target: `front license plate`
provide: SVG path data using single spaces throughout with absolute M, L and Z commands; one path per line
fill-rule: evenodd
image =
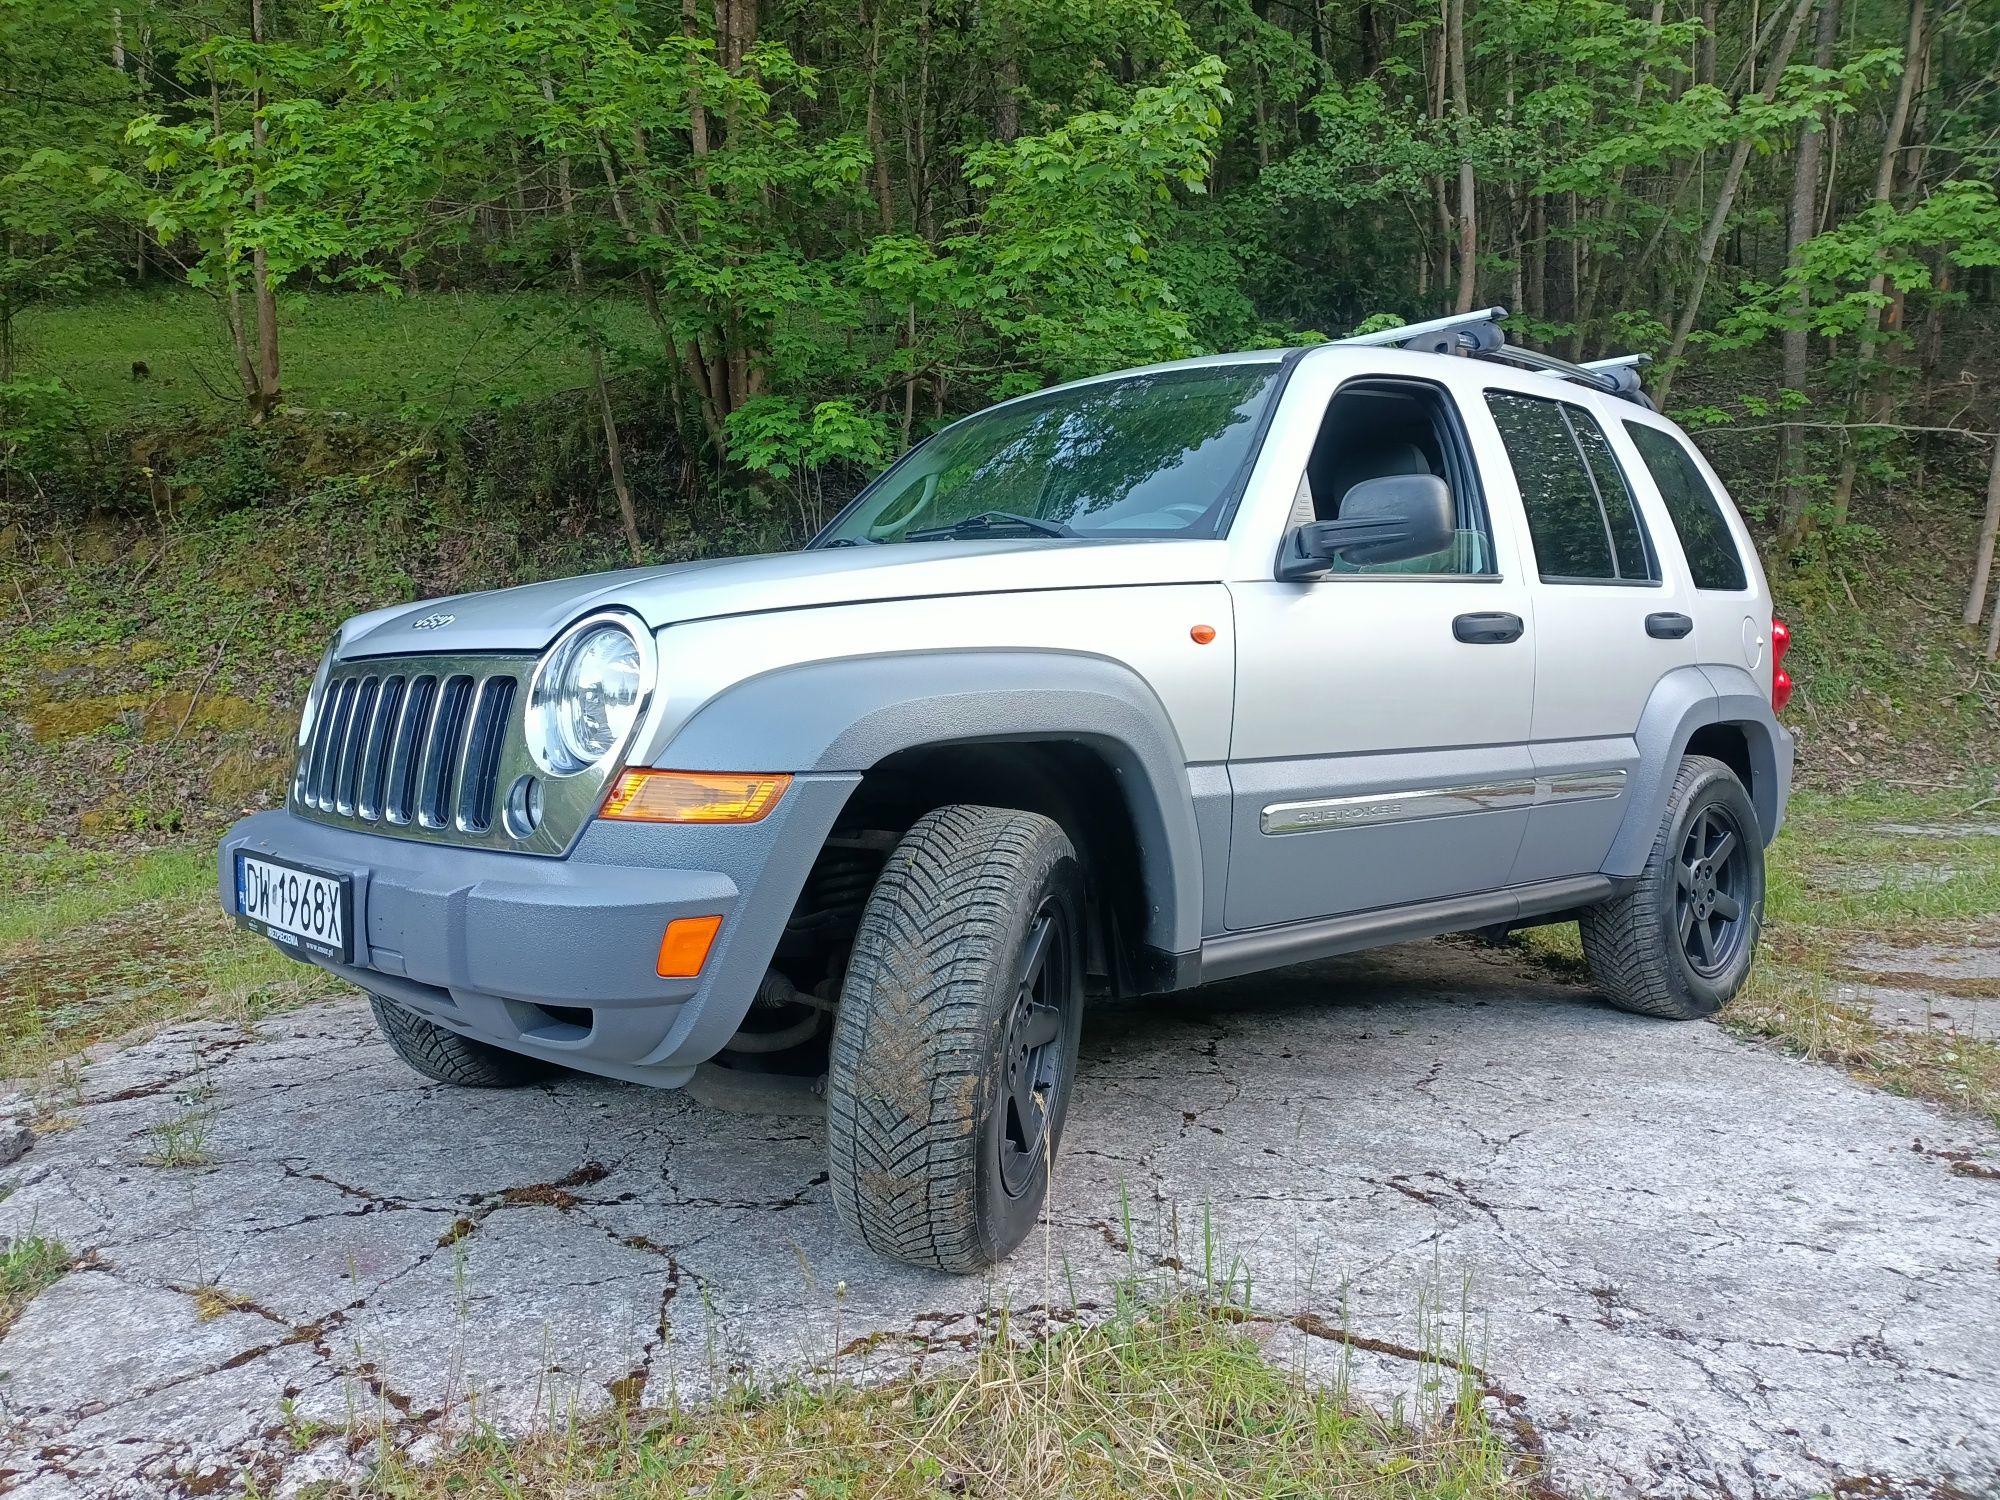
M 345 963 L 351 961 L 352 888 L 350 876 L 328 874 L 275 860 L 241 854 L 237 857 L 237 909 L 240 922 L 287 947 Z

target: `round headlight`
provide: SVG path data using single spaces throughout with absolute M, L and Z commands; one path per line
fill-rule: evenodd
M 645 659 L 635 635 L 619 624 L 595 622 L 561 640 L 538 674 L 528 704 L 527 726 L 530 749 L 541 769 L 553 775 L 572 775 L 599 763 L 622 745 L 637 720 L 647 690 Z

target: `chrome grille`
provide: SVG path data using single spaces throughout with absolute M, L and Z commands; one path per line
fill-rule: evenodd
M 470 656 L 366 660 L 335 664 L 310 735 L 299 751 L 292 788 L 293 811 L 309 818 L 413 838 L 559 854 L 581 822 L 573 818 L 516 836 L 504 827 L 502 804 L 514 776 L 530 773 L 517 710 L 534 665 L 533 657 Z
M 622 760 L 616 755 L 575 775 L 547 776 L 532 759 L 523 727 L 523 712 L 539 657 L 532 655 L 443 654 L 339 661 L 331 667 L 312 729 L 298 753 L 289 806 L 299 817 L 397 838 L 552 856 L 563 855 L 594 816 Z M 510 794 L 533 778 L 535 795 L 521 800 L 539 808 L 539 819 L 529 824 L 506 814 Z
M 293 800 L 301 810 L 369 824 L 381 822 L 438 831 L 483 832 L 493 826 L 497 773 L 517 686 L 512 663 L 497 663 L 486 673 L 377 670 L 362 662 L 331 678 L 310 742 L 301 749 Z

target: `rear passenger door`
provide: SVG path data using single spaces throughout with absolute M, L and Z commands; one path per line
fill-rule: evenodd
M 1495 385 L 1485 391 L 1486 411 L 1505 462 L 1486 466 L 1496 487 L 1510 478 L 1518 493 L 1530 544 L 1536 639 L 1535 684 L 1530 734 L 1538 784 L 1537 801 L 1511 877 L 1516 884 L 1599 869 L 1622 819 L 1630 776 L 1637 763 L 1636 731 L 1647 702 L 1662 675 L 1696 660 L 1692 591 L 1662 564 L 1636 495 L 1600 418 L 1603 404 Z
M 1621 419 L 1619 425 L 1637 460 L 1633 473 L 1645 500 L 1648 480 L 1668 521 L 1661 534 L 1670 531 L 1677 542 L 1693 592 L 1691 607 L 1698 662 L 1713 664 L 1740 663 L 1752 674 L 1768 674 L 1767 633 L 1753 574 L 1744 559 L 1755 555 L 1741 521 L 1720 501 L 1721 487 L 1692 445 L 1679 433 L 1648 413 Z

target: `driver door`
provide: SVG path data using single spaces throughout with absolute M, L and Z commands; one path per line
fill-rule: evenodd
M 1340 565 L 1315 580 L 1233 582 L 1238 643 L 1234 729 L 1230 760 L 1231 828 L 1223 926 L 1240 931 L 1507 886 L 1536 793 L 1529 739 L 1535 684 L 1532 603 L 1509 539 L 1498 544 L 1468 442 L 1450 393 L 1429 381 L 1368 379 L 1341 386 L 1326 409 L 1290 521 L 1337 518 L 1341 499 L 1355 484 L 1391 473 L 1433 472 L 1452 488 L 1459 528 L 1453 545 L 1427 558 L 1368 567 Z

